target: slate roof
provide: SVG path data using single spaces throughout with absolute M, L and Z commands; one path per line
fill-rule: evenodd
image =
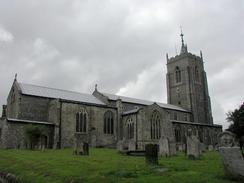
M 109 100 L 114 100 L 121 99 L 122 101 L 123 102 L 136 104 L 141 105 L 153 105 L 151 104 L 155 103 L 161 107 L 163 108 L 175 110 L 186 112 L 190 112 L 181 107 L 169 104 L 162 103 L 149 101 L 147 100 L 145 100 L 133 98 L 123 96 L 113 95 L 115 94 L 102 93 L 103 95 L 108 97 Z
M 95 96 L 88 94 L 64 90 L 51 88 L 47 87 L 40 86 L 29 84 L 22 83 L 18 83 L 21 90 L 21 93 L 27 95 L 44 97 L 49 98 L 61 99 L 73 101 L 88 103 L 93 104 L 101 105 L 105 105 L 102 101 L 98 100 Z

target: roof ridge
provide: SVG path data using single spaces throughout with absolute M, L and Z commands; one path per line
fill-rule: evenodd
M 49 89 L 62 91 L 66 92 L 70 92 L 78 94 L 83 94 L 90 95 L 94 96 L 91 94 L 78 92 L 69 90 L 62 89 L 58 88 L 54 88 L 50 87 L 37 85 L 33 84 L 26 83 L 18 82 L 20 84 L 29 85 L 37 87 L 45 88 Z
M 148 100 L 135 98 L 123 96 L 117 95 L 115 94 L 105 93 L 101 92 L 106 95 L 106 94 L 109 95 L 113 95 L 119 97 L 117 98 L 122 97 L 124 97 L 130 99 L 139 100 L 147 102 L 151 102 L 153 104 L 154 103 L 159 104 L 166 105 L 174 107 L 178 107 L 176 108 L 181 109 L 187 111 L 187 110 L 180 106 L 179 106 L 172 104 L 165 103 L 159 102 Z
M 158 102 L 156 101 L 148 100 L 137 98 L 130 97 L 119 95 L 113 94 L 102 92 L 104 94 L 114 95 L 120 97 L 124 97 L 132 99 L 140 100 L 149 102 L 156 103 L 166 104 L 169 105 L 166 103 Z M 171 105 L 173 104 L 168 104 Z

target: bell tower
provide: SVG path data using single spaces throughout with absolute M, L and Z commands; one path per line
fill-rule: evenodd
M 211 104 L 209 95 L 208 88 L 206 73 L 204 69 L 204 64 L 201 50 L 200 52 L 200 56 L 195 55 L 187 51 L 187 46 L 184 42 L 184 36 L 181 30 L 181 49 L 180 54 L 170 58 L 166 54 L 167 64 L 167 98 L 168 104 L 178 105 L 192 112 L 191 122 L 209 124 L 213 124 L 213 121 L 211 109 Z

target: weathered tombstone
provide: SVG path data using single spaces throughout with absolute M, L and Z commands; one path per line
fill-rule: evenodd
M 131 151 L 135 151 L 136 149 L 136 144 L 134 140 L 129 140 L 128 145 L 128 150 Z
M 125 148 L 124 145 L 125 141 L 123 140 L 125 139 L 118 141 L 117 145 L 117 149 L 119 152 L 123 152 Z
M 89 144 L 85 142 L 84 144 L 83 142 L 83 151 L 82 155 L 89 155 Z
M 168 138 L 164 137 L 162 137 L 161 139 L 160 137 L 159 144 L 159 155 L 164 156 L 170 156 L 169 142 Z
M 236 146 L 235 140 L 235 136 L 233 133 L 226 131 L 219 135 L 219 142 L 220 144 L 219 151 L 223 163 L 226 176 L 227 176 L 233 179 L 239 180 L 243 182 L 244 182 L 244 159 L 240 149 L 240 147 Z
M 174 142 L 170 142 L 170 139 L 169 141 L 169 154 L 172 155 L 176 155 L 176 143 Z
M 187 139 L 187 156 L 191 159 L 197 159 L 199 158 L 201 153 L 200 148 L 200 143 L 196 136 L 188 136 Z
M 204 143 L 200 143 L 200 151 L 201 153 L 206 152 L 206 145 Z
M 156 144 L 147 144 L 145 147 L 145 160 L 147 165 L 158 165 L 158 145 Z
M 213 151 L 214 149 L 213 145 L 209 145 L 208 148 L 209 151 Z
M 178 151 L 182 152 L 183 150 L 183 144 L 179 144 L 178 147 Z
M 97 140 L 96 135 L 92 135 L 91 138 L 91 147 L 96 147 L 96 144 Z
M 79 137 L 75 136 L 74 139 L 74 145 L 73 154 L 78 155 L 82 155 L 83 153 L 83 143 L 80 139 Z
M 232 132 L 226 131 L 223 132 L 218 135 L 219 145 L 219 147 L 232 147 L 236 145 L 235 138 L 235 136 Z

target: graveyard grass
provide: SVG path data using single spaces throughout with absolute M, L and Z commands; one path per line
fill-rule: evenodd
M 90 148 L 90 156 L 77 156 L 72 154 L 72 149 L 36 151 L 26 150 L 0 149 L 0 172 L 3 171 L 13 173 L 25 183 L 42 183 L 46 182 L 53 183 L 57 183 L 61 182 L 68 183 L 79 183 L 77 182 L 86 183 L 111 183 L 113 182 L 130 183 L 134 182 L 139 183 L 161 183 L 159 182 L 170 183 L 178 182 L 185 183 L 230 183 L 235 181 L 228 180 L 224 175 L 224 170 L 217 152 L 205 152 L 199 160 L 189 160 L 183 153 L 179 153 L 175 156 L 170 158 L 162 157 L 159 160 L 159 166 L 155 167 L 150 167 L 146 166 L 144 157 L 138 157 L 122 155 L 114 149 L 98 148 Z

